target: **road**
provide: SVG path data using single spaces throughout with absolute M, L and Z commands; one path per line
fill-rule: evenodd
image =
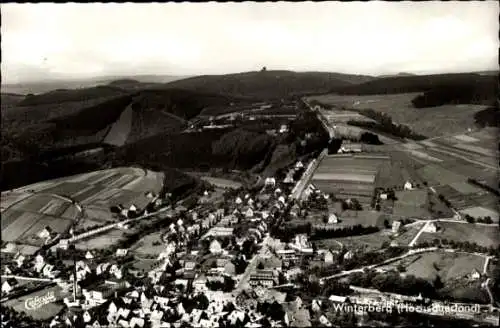
M 290 197 L 296 199 L 300 199 L 303 195 L 304 190 L 308 185 L 314 174 L 314 173 L 324 157 L 328 154 L 328 150 L 326 148 L 318 157 L 318 158 L 313 160 L 308 166 L 301 178 L 297 183 L 294 189 L 293 189 Z
M 427 221 L 422 227 L 417 234 L 410 242 L 408 245 L 409 247 L 413 247 L 417 241 L 420 236 L 424 231 L 431 221 Z
M 261 258 L 268 250 L 268 243 L 271 238 L 268 234 L 262 241 L 262 246 L 258 253 L 252 258 L 241 278 L 233 291 L 233 295 L 237 295 L 244 289 L 248 288 L 248 282 L 251 274 L 255 271 L 258 264 Z
M 99 234 L 117 227 L 120 225 L 124 225 L 157 215 L 171 209 L 171 205 L 161 209 L 155 212 L 150 213 L 141 216 L 137 218 L 129 219 L 123 221 L 112 223 L 107 225 L 84 233 L 73 237 L 68 240 L 70 243 Z

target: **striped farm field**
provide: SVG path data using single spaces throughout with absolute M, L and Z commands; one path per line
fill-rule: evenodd
M 77 222 L 84 224 L 87 216 L 89 220 L 104 222 L 116 220 L 110 211 L 111 206 L 121 204 L 127 207 L 133 204 L 140 208 L 144 208 L 151 200 L 145 196 L 147 192 L 159 193 L 163 185 L 164 174 L 131 167 L 125 167 L 87 173 L 43 182 L 17 189 L 11 192 L 3 192 L 1 198 L 2 216 L 1 220 L 2 240 L 35 245 L 41 242 L 32 237 L 46 226 L 59 233 L 66 232 L 85 212 L 88 205 L 90 213 Z M 83 212 L 80 211 L 78 206 L 82 206 Z M 87 226 L 93 222 L 88 221 Z
M 343 173 L 315 173 L 312 180 L 318 180 L 341 181 L 349 181 L 354 183 L 358 182 L 363 183 L 373 183 L 375 180 L 375 174 L 363 174 Z

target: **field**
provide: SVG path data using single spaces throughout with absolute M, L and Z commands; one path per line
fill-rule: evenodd
M 490 216 L 490 217 L 494 222 L 498 222 L 499 218 L 499 213 L 496 211 L 491 210 L 483 207 L 472 207 L 460 211 L 460 213 L 464 214 L 468 214 L 476 218 Z
M 109 210 L 112 205 L 122 204 L 127 207 L 134 203 L 138 208 L 144 208 L 150 200 L 145 195 L 148 191 L 159 192 L 163 184 L 163 174 L 135 168 L 118 168 L 67 177 L 23 187 L 13 191 L 2 193 L 2 205 L 3 209 L 1 221 L 3 240 L 24 243 L 29 245 L 40 246 L 42 241 L 32 237 L 47 226 L 60 233 L 67 231 L 82 214 L 71 201 L 73 199 L 81 204 L 85 216 L 80 220 L 75 230 L 115 220 Z M 96 244 L 109 245 L 107 238 L 115 239 L 122 235 L 120 231 L 116 236 L 111 232 L 104 236 L 97 237 Z
M 81 240 L 75 243 L 75 248 L 85 250 L 92 249 L 104 249 L 114 245 L 121 240 L 125 238 L 126 232 L 122 230 L 118 229 L 112 229 L 102 234 L 86 239 Z
M 462 253 L 432 252 L 408 257 L 392 264 L 386 268 L 395 268 L 401 264 L 406 268 L 406 273 L 409 274 L 432 281 L 439 275 L 444 283 L 458 278 L 462 278 L 470 273 L 475 269 L 482 274 L 485 258 L 475 255 Z
M 218 187 L 223 188 L 236 189 L 242 186 L 243 185 L 239 182 L 231 180 L 220 178 L 204 176 L 205 177 L 201 177 L 201 179 L 210 183 Z
M 403 217 L 430 217 L 430 214 L 428 210 L 428 199 L 427 190 L 423 189 L 414 189 L 416 190 L 400 191 L 396 192 L 397 201 L 395 201 L 393 209 L 393 215 Z
M 43 246 L 43 240 L 38 239 L 37 234 L 47 226 L 58 233 L 62 233 L 68 230 L 76 220 L 79 213 L 75 206 L 69 202 L 51 195 L 43 194 L 35 194 L 21 200 L 2 212 L 1 220 L 2 236 L 2 240 L 6 241 L 23 243 L 35 246 Z M 74 209 L 72 217 L 64 216 L 70 207 Z
M 314 174 L 311 182 L 322 191 L 328 193 L 334 193 L 336 197 L 343 198 L 354 197 L 364 204 L 369 203 L 372 195 L 374 191 L 377 174 L 380 168 L 389 158 L 386 156 L 378 154 L 369 154 L 365 155 L 333 155 L 327 156 L 322 160 Z
M 357 236 L 327 239 L 316 241 L 318 248 L 333 248 L 338 247 L 338 242 L 342 243 L 348 249 L 352 249 L 365 248 L 365 251 L 377 250 L 380 249 L 383 243 L 392 241 L 391 235 L 389 231 L 381 231 L 372 234 Z M 394 239 L 402 246 L 408 245 L 409 243 L 416 235 L 421 227 L 420 223 L 406 228 L 406 230 Z
M 165 245 L 161 238 L 162 232 L 156 232 L 145 236 L 138 242 L 131 246 L 131 250 L 138 255 L 158 255 L 165 250 Z M 159 245 L 153 245 L 154 242 L 159 242 Z
M 411 100 L 420 94 L 418 93 L 407 93 L 403 94 L 366 95 L 364 96 L 354 95 L 339 95 L 333 94 L 310 97 L 310 101 L 315 100 L 327 105 L 332 105 L 337 108 L 361 110 L 366 109 L 372 109 L 376 111 L 385 113 L 392 117 L 394 123 L 407 125 L 415 132 L 430 137 L 454 133 L 458 134 L 462 133 L 469 128 L 474 126 L 474 113 L 483 110 L 487 106 L 475 105 L 447 105 L 431 108 L 418 109 L 413 107 Z
M 486 247 L 498 247 L 500 240 L 499 228 L 495 226 L 474 225 L 465 223 L 445 222 L 440 222 L 436 225 L 442 229 L 435 233 L 429 233 L 425 232 L 420 235 L 417 244 L 424 241 L 431 242 L 436 238 L 439 239 L 445 239 L 463 242 L 467 241 L 473 243 Z
M 54 286 L 55 287 L 46 288 L 36 292 L 11 300 L 6 302 L 2 304 L 8 307 L 12 307 L 15 311 L 19 312 L 23 312 L 27 315 L 35 319 L 43 320 L 52 318 L 63 309 L 64 305 L 60 302 L 55 303 L 51 303 L 44 305 L 38 309 L 30 310 L 32 309 L 26 309 L 25 304 L 26 300 L 37 296 L 42 297 L 48 294 L 49 292 L 54 293 L 54 295 L 57 300 L 61 300 L 65 297 L 70 295 L 65 295 L 60 287 Z

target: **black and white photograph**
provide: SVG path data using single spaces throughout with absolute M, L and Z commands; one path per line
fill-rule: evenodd
M 1 3 L 1 169 L 0 326 L 4 328 L 188 328 L 369 327 L 496 327 L 500 325 L 499 33 L 500 5 L 492 1 L 241 2 L 93 3 Z

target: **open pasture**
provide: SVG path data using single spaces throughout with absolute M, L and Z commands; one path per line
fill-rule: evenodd
M 2 304 L 8 307 L 12 308 L 19 313 L 24 312 L 28 316 L 38 320 L 44 320 L 52 318 L 56 316 L 64 307 L 63 303 L 58 301 L 62 301 L 63 298 L 70 295 L 65 294 L 59 286 L 52 286 L 21 297 L 10 300 Z M 48 293 L 52 293 L 57 301 L 46 304 L 37 309 L 26 308 L 25 304 L 27 300 L 36 297 L 42 297 L 48 295 Z
M 452 240 L 458 242 L 465 242 L 476 243 L 481 246 L 488 247 L 497 247 L 500 243 L 500 234 L 497 226 L 490 226 L 471 224 L 459 222 L 439 222 L 436 224 L 440 229 L 435 233 L 431 233 L 425 232 L 420 235 L 417 244 L 426 241 L 431 242 L 435 239 L 443 239 Z
M 139 256 L 154 255 L 158 255 L 165 250 L 166 247 L 164 243 L 161 238 L 162 232 L 159 231 L 145 236 L 140 240 L 130 247 L 131 251 Z
M 468 214 L 476 218 L 489 216 L 494 222 L 498 222 L 499 218 L 499 214 L 498 212 L 491 209 L 479 206 L 474 206 L 476 207 L 472 207 L 464 209 L 459 212 L 462 214 Z
M 475 125 L 473 114 L 486 108 L 486 106 L 476 105 L 446 105 L 430 108 L 424 108 L 420 109 L 414 108 L 411 102 L 420 93 L 405 93 L 403 94 L 365 95 L 341 95 L 335 94 L 321 95 L 309 97 L 310 101 L 315 100 L 327 105 L 333 105 L 336 109 L 357 110 L 371 109 L 388 114 L 395 123 L 408 125 L 415 132 L 430 137 L 440 136 L 446 134 L 460 134 Z
M 75 243 L 75 248 L 85 250 L 90 249 L 103 249 L 111 247 L 117 243 L 121 240 L 125 238 L 126 232 L 122 230 L 118 229 L 112 229 L 102 234 L 86 239 L 81 240 Z
M 395 239 L 400 246 L 406 246 L 414 237 L 422 226 L 417 224 L 406 228 L 399 236 L 395 237 L 388 231 L 382 230 L 376 233 L 364 235 L 319 240 L 315 242 L 319 248 L 338 248 L 338 242 L 339 242 L 349 249 L 365 249 L 365 251 L 371 251 L 380 249 L 383 243 L 389 243 Z
M 399 264 L 406 268 L 405 274 L 411 274 L 417 277 L 434 281 L 438 275 L 445 284 L 450 281 L 459 278 L 463 278 L 472 273 L 473 269 L 481 273 L 483 269 L 485 259 L 483 257 L 471 254 L 459 253 L 453 253 L 441 251 L 436 251 L 436 252 L 414 255 L 398 261 L 387 266 L 387 268 L 396 268 Z

